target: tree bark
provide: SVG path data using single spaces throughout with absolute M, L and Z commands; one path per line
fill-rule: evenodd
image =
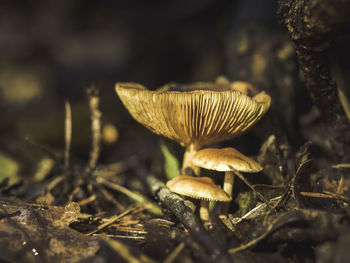
M 280 0 L 278 3 L 278 16 L 280 23 L 286 26 L 288 30 L 295 47 L 300 67 L 304 75 L 308 91 L 313 102 L 320 112 L 324 123 L 327 127 L 329 135 L 329 139 L 336 161 L 343 162 L 350 162 L 350 123 L 346 116 L 338 97 L 337 85 L 333 79 L 328 59 L 327 52 L 331 44 L 335 37 L 345 31 L 349 27 L 350 3 L 348 0 L 340 0 L 336 1 L 332 0 Z

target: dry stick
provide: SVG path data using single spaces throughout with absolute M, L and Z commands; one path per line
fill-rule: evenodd
M 94 236 L 99 237 L 107 237 L 115 239 L 121 239 L 137 241 L 142 241 L 146 240 L 145 236 L 127 236 L 123 235 L 109 234 L 108 235 L 104 234 L 94 234 Z
M 90 158 L 88 162 L 88 165 L 86 169 L 87 172 L 91 172 L 96 166 L 99 156 L 100 152 L 101 132 L 101 119 L 102 115 L 99 109 L 99 103 L 98 90 L 94 87 L 92 87 L 87 90 L 87 93 L 89 97 L 89 105 L 91 113 L 91 120 L 92 142 L 92 147 L 90 153 Z
M 146 170 L 142 168 L 138 168 L 136 171 L 139 176 L 144 180 L 150 189 L 151 193 L 158 199 L 160 200 L 165 207 L 171 211 L 182 223 L 193 237 L 210 255 L 212 261 L 217 262 L 233 262 L 226 252 L 220 247 L 216 241 L 212 239 L 206 231 L 201 222 L 193 213 L 191 209 L 187 206 L 185 204 L 183 200 L 175 194 L 173 193 L 161 182 L 155 177 L 149 174 Z
M 65 103 L 65 143 L 64 162 L 64 167 L 67 171 L 69 167 L 70 153 L 71 144 L 72 132 L 72 119 L 71 106 L 68 100 Z

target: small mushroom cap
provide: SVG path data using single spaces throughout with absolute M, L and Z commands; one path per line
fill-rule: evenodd
M 234 89 L 230 85 L 210 83 L 197 83 L 190 85 L 179 85 L 173 84 L 167 85 L 155 91 L 150 91 L 140 84 L 130 83 L 116 83 L 116 91 L 123 103 L 135 120 L 136 120 L 155 133 L 161 135 L 178 142 L 183 146 L 187 146 L 193 144 L 195 148 L 201 148 L 202 146 L 233 138 L 243 133 L 263 116 L 269 108 L 271 101 L 270 96 L 262 92 L 252 98 Z
M 215 183 L 211 178 L 207 177 L 178 176 L 173 179 L 167 182 L 166 186 L 173 192 L 196 199 L 200 199 L 209 201 L 213 201 L 228 202 L 233 198 L 230 197 L 218 186 Z
M 239 91 L 244 94 L 247 95 L 248 93 L 249 92 L 255 95 L 258 93 L 257 91 L 250 83 L 242 81 L 235 81 L 230 84 L 231 88 L 231 89 Z
M 200 150 L 193 156 L 192 160 L 192 164 L 196 166 L 210 170 L 213 170 L 225 172 L 235 170 L 243 172 L 258 172 L 262 170 L 262 168 L 257 162 L 241 153 L 237 150 L 231 147 L 220 149 L 208 148 Z

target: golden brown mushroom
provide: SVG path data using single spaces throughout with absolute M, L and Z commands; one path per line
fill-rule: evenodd
M 183 163 L 183 169 L 189 167 L 193 168 L 191 161 L 192 156 L 205 145 L 215 143 L 233 138 L 243 133 L 261 118 L 269 108 L 271 100 L 269 95 L 264 92 L 261 92 L 252 98 L 235 89 L 235 85 L 230 85 L 210 83 L 197 83 L 190 85 L 177 85 L 173 84 L 167 85 L 155 91 L 150 91 L 140 84 L 130 83 L 116 83 L 116 91 L 123 103 L 130 113 L 136 120 L 155 133 L 164 136 L 177 142 L 186 148 Z
M 179 176 L 167 182 L 166 186 L 173 192 L 186 196 L 197 199 L 201 199 L 200 210 L 200 217 L 203 222 L 208 221 L 209 219 L 208 207 L 209 201 L 229 202 L 232 198 L 226 194 L 220 187 L 216 185 L 212 179 L 208 177 Z
M 234 175 L 237 171 L 242 172 L 246 172 L 253 173 L 261 171 L 262 167 L 256 162 L 250 158 L 241 153 L 237 150 L 231 147 L 222 149 L 208 148 L 200 150 L 193 156 L 192 160 L 192 164 L 196 166 L 210 170 L 225 172 L 225 177 L 223 186 L 223 190 L 232 198 L 232 192 L 234 179 Z M 228 210 L 229 204 L 222 205 L 221 214 L 225 216 Z

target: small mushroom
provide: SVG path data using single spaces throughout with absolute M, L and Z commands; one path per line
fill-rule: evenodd
M 232 89 L 239 91 L 244 94 L 248 95 L 249 91 L 252 94 L 256 95 L 258 92 L 250 83 L 242 81 L 235 81 L 230 84 Z
M 225 177 L 223 186 L 223 190 L 232 198 L 232 192 L 234 180 L 234 175 L 237 171 L 242 172 L 256 173 L 263 169 L 259 164 L 250 158 L 241 153 L 237 150 L 231 147 L 220 149 L 210 148 L 202 149 L 195 154 L 192 159 L 192 164 L 196 166 L 210 170 L 225 172 Z M 229 206 L 229 202 L 228 204 L 223 205 L 221 211 L 221 216 L 226 216 Z
M 211 201 L 229 202 L 232 199 L 218 186 L 215 183 L 211 178 L 207 177 L 198 177 L 188 176 L 184 176 L 179 176 L 167 182 L 166 186 L 173 192 L 186 196 L 197 199 L 201 199 L 200 210 L 200 217 L 203 222 L 209 221 L 208 205 L 210 200 Z
M 193 155 L 204 146 L 233 138 L 238 136 L 243 133 L 261 118 L 266 112 L 270 106 L 271 100 L 270 96 L 263 92 L 259 93 L 252 98 L 235 89 L 236 84 L 230 84 L 202 83 L 197 83 L 190 85 L 181 85 L 171 84 L 154 91 L 150 91 L 140 84 L 130 83 L 116 83 L 116 91 L 123 103 L 135 120 L 136 120 L 155 133 L 164 136 L 177 142 L 186 148 L 183 161 L 183 171 L 188 167 L 192 168 L 198 176 L 199 172 L 192 165 L 191 160 Z

